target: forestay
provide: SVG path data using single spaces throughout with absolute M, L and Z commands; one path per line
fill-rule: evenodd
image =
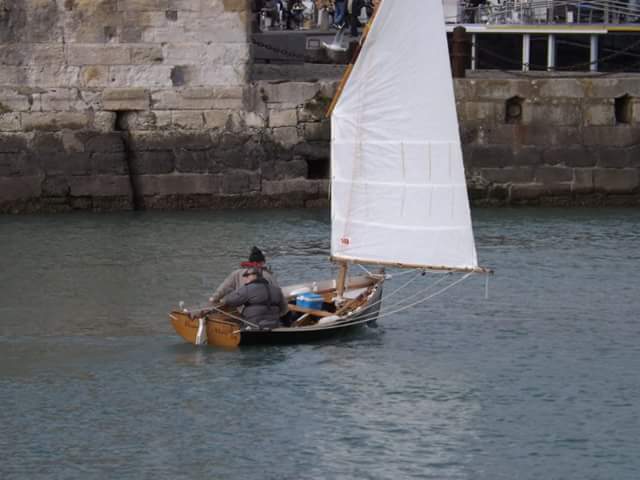
M 441 0 L 383 0 L 357 61 L 332 114 L 332 229 L 331 250 L 334 258 L 372 263 L 416 265 L 457 269 L 476 269 L 477 263 L 464 172 Z

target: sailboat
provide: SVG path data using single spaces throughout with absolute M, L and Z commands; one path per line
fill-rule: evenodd
M 174 328 L 186 341 L 229 347 L 250 344 L 295 343 L 315 340 L 376 322 L 380 315 L 383 286 L 387 276 L 383 271 L 350 277 L 348 267 L 358 264 L 384 268 L 395 267 L 437 272 L 490 273 L 488 269 L 478 266 L 472 227 L 441 0 L 383 0 L 363 33 L 356 60 L 347 69 L 330 109 L 332 127 L 331 160 L 331 260 L 339 266 L 338 278 L 284 287 L 283 291 L 295 320 L 290 326 L 264 330 L 245 324 L 238 312 L 220 309 L 197 312 L 182 308 L 169 314 Z

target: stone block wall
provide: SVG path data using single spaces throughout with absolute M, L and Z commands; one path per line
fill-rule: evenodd
M 456 79 L 456 93 L 466 168 L 472 201 L 477 204 L 612 205 L 640 205 L 640 77 L 599 78 L 496 79 Z
M 0 0 L 0 60 L 3 66 L 0 72 L 0 85 L 39 89 L 74 87 L 89 93 L 108 88 L 135 88 L 159 89 L 187 85 L 191 86 L 240 85 L 245 84 L 247 61 L 249 56 L 248 35 L 249 15 L 248 0 Z M 42 104 L 40 109 L 47 110 L 47 104 Z
M 91 109 L 72 89 L 54 89 L 41 94 L 25 94 L 17 89 L 4 90 L 4 97 L 17 106 L 20 95 L 38 95 L 32 103 L 41 102 L 41 95 L 58 95 L 66 99 L 74 96 L 78 111 L 51 112 L 13 111 L 0 115 L 5 123 L 0 124 L 0 211 L 9 212 L 91 210 L 217 208 L 276 206 L 315 206 L 328 204 L 328 184 L 330 125 L 323 115 L 336 85 L 332 83 L 291 83 L 284 84 L 259 83 L 246 87 L 188 87 L 160 92 L 135 89 L 102 92 L 102 107 L 108 105 L 112 110 Z M 144 108 L 132 109 L 136 102 L 145 103 Z M 122 103 L 129 107 L 125 110 L 117 110 Z
M 135 175 L 136 170 L 167 170 L 168 166 L 148 168 L 148 164 L 168 162 L 160 155 L 152 160 L 149 151 L 135 152 L 137 130 L 163 132 L 173 128 L 177 137 L 185 136 L 189 149 L 192 131 L 204 131 L 213 137 L 231 113 L 241 111 L 249 56 L 249 0 L 0 0 L 0 211 L 59 210 L 79 208 L 108 209 L 131 208 L 137 198 Z M 129 119 L 143 119 L 129 126 Z
M 0 90 L 0 96 L 11 110 L 0 115 L 0 210 L 5 211 L 54 211 L 78 209 L 110 210 L 140 208 L 204 208 L 278 206 L 316 206 L 328 204 L 328 192 L 330 125 L 324 114 L 337 86 L 337 82 L 263 82 L 240 86 L 218 87 L 183 87 L 170 90 L 105 89 L 97 99 L 73 88 L 43 89 L 37 93 L 16 88 Z M 456 92 L 471 201 L 478 205 L 638 205 L 640 198 L 640 115 L 638 83 L 627 79 L 579 79 L 527 80 L 457 79 Z M 58 104 L 75 107 L 67 111 L 31 111 L 31 105 Z
M 247 82 L 249 13 L 247 0 L 0 0 L 0 212 L 91 210 L 116 210 L 140 208 L 199 208 L 328 205 L 330 123 L 323 116 L 338 82 Z M 469 78 L 456 81 L 456 92 L 471 198 L 477 204 L 639 204 L 640 82 L 637 77 L 588 78 L 510 79 Z

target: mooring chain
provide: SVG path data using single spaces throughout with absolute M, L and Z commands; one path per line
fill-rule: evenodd
M 306 62 L 312 63 L 318 60 L 303 54 L 293 52 L 277 47 L 259 41 L 252 37 L 251 43 L 255 45 L 265 49 L 279 54 L 285 56 L 298 59 L 302 59 Z

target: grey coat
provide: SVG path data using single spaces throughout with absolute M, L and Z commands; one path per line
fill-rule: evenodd
M 218 303 L 222 298 L 240 288 L 244 285 L 242 276 L 246 269 L 245 267 L 231 272 L 223 282 L 216 290 L 210 299 L 212 303 Z M 262 271 L 263 278 L 264 278 L 272 285 L 278 288 L 278 284 L 274 277 L 266 266 Z
M 283 295 L 281 289 L 268 283 L 265 279 L 259 279 L 239 288 L 222 299 L 222 303 L 234 307 L 238 307 L 243 306 L 242 315 L 244 319 L 264 329 L 269 329 L 279 327 L 279 318 L 286 313 L 288 309 L 286 300 Z

